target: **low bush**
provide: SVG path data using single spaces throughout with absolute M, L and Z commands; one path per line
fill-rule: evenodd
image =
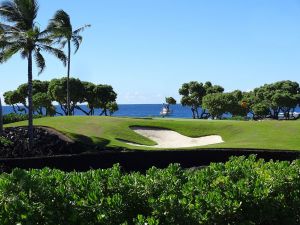
M 231 117 L 224 118 L 222 119 L 229 120 L 244 121 L 252 120 L 250 119 L 252 118 L 241 116 L 233 116 Z
M 12 142 L 4 137 L 0 136 L 0 147 L 3 147 L 1 146 L 6 147 L 11 146 L 14 144 Z
M 16 122 L 28 120 L 28 114 L 24 114 L 10 113 L 11 114 L 7 114 L 3 116 L 3 124 L 7 124 Z M 33 115 L 33 118 L 41 118 L 44 116 L 40 115 Z
M 104 170 L 93 170 L 86 172 L 72 172 L 68 173 L 57 170 L 44 169 L 27 171 L 16 168 L 11 174 L 0 174 L 0 224 L 92 224 L 103 224 L 107 225 L 124 224 L 154 225 L 161 224 L 182 224 L 186 225 L 207 224 L 280 225 L 284 224 L 295 225 L 300 223 L 300 161 L 289 162 L 265 162 L 252 156 L 250 158 L 236 157 L 224 164 L 220 163 L 214 163 L 202 170 L 185 170 L 176 165 L 171 165 L 166 169 L 151 168 L 144 174 L 137 173 L 123 174 L 119 166 Z

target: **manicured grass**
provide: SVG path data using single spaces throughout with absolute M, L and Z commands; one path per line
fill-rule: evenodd
M 165 128 L 173 130 L 190 137 L 198 137 L 208 135 L 221 135 L 225 143 L 206 146 L 204 148 L 248 148 L 271 149 L 300 150 L 300 121 L 214 121 L 202 120 L 180 119 L 142 119 L 111 117 L 101 117 L 97 116 L 93 117 L 77 116 L 73 117 L 65 117 L 43 118 L 34 120 L 35 125 L 51 127 L 65 134 L 75 140 L 87 143 L 112 147 L 124 147 L 133 149 L 141 149 L 141 147 L 130 146 L 118 140 L 119 139 L 145 145 L 156 145 L 154 142 L 136 133 L 130 129 L 130 126 L 147 126 Z M 6 125 L 9 126 L 18 126 L 27 124 L 27 121 Z

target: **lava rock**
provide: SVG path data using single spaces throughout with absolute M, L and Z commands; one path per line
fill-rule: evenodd
M 34 129 L 34 141 L 33 148 L 29 152 L 28 145 L 28 127 L 13 127 L 11 128 L 5 128 L 2 136 L 8 140 L 12 141 L 12 145 L 5 146 L 0 144 L 0 158 L 18 158 L 29 157 L 48 156 L 70 154 L 76 154 L 81 152 L 73 141 L 68 141 L 67 138 L 63 138 L 63 135 L 55 131 L 51 132 L 50 128 L 36 127 Z

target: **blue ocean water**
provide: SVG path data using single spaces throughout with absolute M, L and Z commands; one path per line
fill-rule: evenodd
M 162 109 L 162 104 L 120 104 L 119 106 L 119 110 L 113 114 L 115 115 L 113 116 L 135 117 L 162 117 L 160 116 L 160 112 Z M 173 112 L 172 114 L 167 117 L 176 118 L 192 118 L 192 113 L 190 108 L 189 107 L 185 107 L 179 104 L 175 105 L 170 106 L 170 107 Z M 4 115 L 5 114 L 12 113 L 13 111 L 12 107 L 8 106 L 3 106 Z M 75 110 L 75 115 L 85 115 L 82 111 L 78 110 Z M 88 109 L 86 105 L 82 105 L 81 107 L 86 111 L 88 111 Z M 101 110 L 95 110 L 95 115 L 99 115 L 101 112 Z M 62 111 L 59 106 L 56 106 L 58 112 L 62 112 Z M 295 111 L 296 112 L 300 112 L 300 107 L 297 107 Z M 226 115 L 226 114 L 222 116 L 227 117 L 231 115 Z M 199 114 L 201 111 L 200 109 Z
M 137 117 L 160 117 L 160 112 L 162 109 L 162 104 L 121 104 L 117 106 L 119 106 L 119 110 L 112 115 L 116 116 Z M 171 110 L 173 110 L 173 113 L 168 117 L 179 118 L 192 118 L 192 113 L 189 107 L 183 107 L 182 105 L 179 104 L 170 106 Z M 13 108 L 9 106 L 3 106 L 3 110 L 4 114 L 12 113 L 13 112 Z M 86 115 L 81 111 L 79 110 L 75 110 L 75 115 Z M 81 106 L 85 111 L 89 111 L 86 105 L 81 105 Z M 95 115 L 99 115 L 101 112 L 101 110 L 95 110 Z M 59 106 L 56 106 L 57 111 L 62 113 L 62 111 Z

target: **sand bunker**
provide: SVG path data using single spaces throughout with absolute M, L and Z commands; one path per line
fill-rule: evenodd
M 133 130 L 139 134 L 144 136 L 156 142 L 158 144 L 154 146 L 148 146 L 146 147 L 165 148 L 172 148 L 193 147 L 202 146 L 214 144 L 223 143 L 222 137 L 218 135 L 213 135 L 195 138 L 191 138 L 180 134 L 174 131 L 163 129 L 154 128 L 146 127 L 132 127 L 132 131 Z M 147 146 L 145 145 L 141 145 L 130 143 L 126 143 L 129 144 L 139 146 Z

